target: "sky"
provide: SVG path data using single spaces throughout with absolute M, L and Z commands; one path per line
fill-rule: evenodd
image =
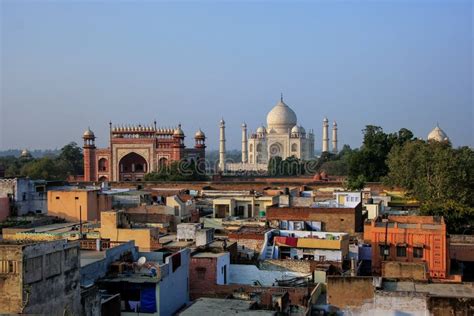
M 208 149 L 218 149 L 219 120 L 223 117 L 226 122 L 227 149 L 241 149 L 241 122 L 247 122 L 250 132 L 266 122 L 266 115 L 278 101 L 282 92 L 285 101 L 297 114 L 299 124 L 315 131 L 315 148 L 321 148 L 322 121 L 324 117 L 339 124 L 339 143 L 360 147 L 364 125 L 379 125 L 388 133 L 407 127 L 418 137 L 425 138 L 438 122 L 455 146 L 474 146 L 473 81 L 473 2 L 452 0 L 388 1 L 244 1 L 228 2 L 194 1 L 190 2 L 138 1 L 0 1 L 0 107 L 0 150 L 14 148 L 45 149 L 59 148 L 72 140 L 80 144 L 83 131 L 89 127 L 96 133 L 98 146 L 107 146 L 109 121 L 115 124 L 151 124 L 155 119 L 159 126 L 175 126 L 180 122 L 187 136 L 186 145 L 192 146 L 194 132 L 200 127 L 206 134 Z

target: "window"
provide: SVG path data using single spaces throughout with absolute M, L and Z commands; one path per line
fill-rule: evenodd
M 59 200 L 61 198 L 58 196 L 56 196 L 56 200 Z
M 326 257 L 321 255 L 319 255 L 319 261 L 326 261 Z
M 205 267 L 197 267 L 196 270 L 198 280 L 203 280 L 205 279 L 206 269 Z
M 406 257 L 406 246 L 397 246 L 396 249 L 397 253 L 397 257 Z
M 423 248 L 421 247 L 414 247 L 413 250 L 413 258 L 423 258 Z
M 381 257 L 388 256 L 390 255 L 390 247 L 389 245 L 385 245 L 381 244 L 383 245 L 379 245 L 379 252 Z
M 292 144 L 291 149 L 292 152 L 296 152 L 297 150 L 297 144 Z

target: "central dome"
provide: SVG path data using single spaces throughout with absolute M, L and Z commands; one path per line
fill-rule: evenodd
M 284 103 L 282 98 L 273 109 L 268 113 L 267 118 L 267 126 L 268 130 L 274 129 L 280 132 L 286 132 L 297 124 L 297 117 L 295 113 L 288 105 Z

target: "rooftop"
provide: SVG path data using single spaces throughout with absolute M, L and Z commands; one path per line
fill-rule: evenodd
M 384 281 L 383 286 L 383 290 L 387 291 L 398 292 L 402 291 L 413 292 L 419 292 L 428 293 L 432 296 L 449 297 L 453 297 L 474 298 L 474 285 L 471 283 L 426 283 L 404 282 L 396 282 Z
M 193 255 L 191 256 L 194 258 L 215 258 L 223 256 L 227 253 L 223 252 L 218 253 L 208 252 L 200 252 Z
M 234 299 L 203 298 L 195 300 L 188 308 L 178 314 L 183 316 L 200 315 L 237 315 L 235 314 L 244 315 L 275 315 L 275 312 L 267 310 L 256 310 L 252 309 L 256 303 L 254 301 L 250 301 Z

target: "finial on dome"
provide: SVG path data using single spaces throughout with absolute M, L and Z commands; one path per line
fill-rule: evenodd
M 282 103 L 283 101 L 283 93 L 281 91 L 281 99 L 280 99 Z

